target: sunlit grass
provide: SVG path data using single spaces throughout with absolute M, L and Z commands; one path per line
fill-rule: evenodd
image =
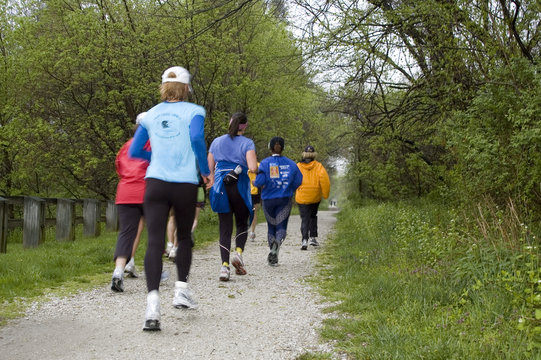
M 100 236 L 96 238 L 83 237 L 80 226 L 76 232 L 76 240 L 72 242 L 57 242 L 54 238 L 54 228 L 47 229 L 45 242 L 36 248 L 24 249 L 22 245 L 22 231 L 15 231 L 11 233 L 7 248 L 9 252 L 0 255 L 0 325 L 7 320 L 21 315 L 30 303 L 44 300 L 50 295 L 65 295 L 88 289 L 108 283 L 114 268 L 113 257 L 118 233 L 102 231 Z M 200 248 L 218 240 L 218 222 L 216 214 L 209 207 L 201 212 L 195 235 L 196 240 L 195 249 Z M 135 256 L 136 265 L 142 269 L 147 240 L 147 234 L 145 228 L 139 247 Z
M 412 205 L 381 204 L 355 209 L 345 209 L 340 213 L 335 233 L 321 257 L 321 273 L 312 279 L 326 298 L 335 304 L 328 310 L 333 316 L 325 321 L 321 333 L 324 339 L 336 341 L 337 352 L 346 352 L 351 359 L 513 359 L 540 358 L 539 348 L 532 348 L 532 340 L 517 328 L 517 312 L 520 306 L 509 292 L 504 291 L 498 283 L 489 280 L 481 287 L 476 288 L 473 279 L 455 280 L 458 260 L 464 258 L 463 252 L 454 250 L 443 235 L 439 240 L 432 238 L 433 228 L 424 226 L 412 236 L 415 215 L 421 211 L 426 221 L 430 221 L 430 216 L 442 210 L 435 207 L 417 209 Z M 471 283 L 476 290 L 464 295 L 465 289 L 472 289 Z M 441 212 L 437 217 L 442 224 L 449 220 L 440 218 Z M 434 255 L 434 248 L 445 249 Z M 472 269 L 480 265 L 471 263 Z M 436 240 L 447 244 L 436 244 Z M 430 247 L 425 247 L 428 240 Z

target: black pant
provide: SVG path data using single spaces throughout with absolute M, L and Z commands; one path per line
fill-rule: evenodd
M 311 237 L 318 237 L 317 214 L 320 202 L 312 204 L 298 204 L 301 220 L 301 229 L 302 239 L 307 239 Z
M 147 178 L 144 200 L 144 209 L 148 234 L 148 245 L 144 261 L 148 292 L 159 289 L 160 279 L 163 265 L 162 260 L 165 244 L 166 229 L 170 208 L 173 207 L 177 229 L 178 248 L 177 252 L 176 263 L 179 281 L 187 282 L 192 259 L 191 230 L 195 214 L 195 207 L 197 195 L 197 185 L 188 183 L 177 183 L 165 182 L 157 179 Z
M 143 204 L 119 204 L 117 205 L 119 220 L 119 230 L 114 257 L 115 262 L 118 257 L 125 257 L 129 261 L 131 257 L 134 241 L 136 237 L 140 220 L 143 215 Z
M 233 228 L 233 214 L 235 218 L 236 228 L 236 235 L 235 242 L 236 246 L 244 250 L 245 245 L 247 240 L 249 223 L 250 212 L 240 194 L 236 183 L 231 185 L 225 185 L 226 194 L 227 194 L 231 211 L 228 213 L 219 213 L 219 220 L 220 240 L 219 240 L 222 263 L 225 262 L 229 263 L 231 243 L 231 239 Z

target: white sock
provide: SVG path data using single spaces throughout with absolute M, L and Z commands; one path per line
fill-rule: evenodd
M 175 283 L 175 287 L 178 288 L 186 288 L 188 287 L 188 283 L 180 281 L 176 281 Z

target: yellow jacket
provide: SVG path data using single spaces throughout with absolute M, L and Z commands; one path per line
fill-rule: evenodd
M 251 195 L 256 195 L 259 193 L 259 189 L 253 185 L 254 182 L 257 174 L 250 171 L 248 171 L 248 175 L 250 179 L 251 193 Z M 260 164 L 258 161 L 257 164 L 258 169 Z
M 330 180 L 328 174 L 323 166 L 320 162 L 314 160 L 308 163 L 302 162 L 296 163 L 303 176 L 303 180 L 301 185 L 296 191 L 295 201 L 299 204 L 311 204 L 320 202 L 323 196 L 326 200 L 329 196 L 330 188 Z

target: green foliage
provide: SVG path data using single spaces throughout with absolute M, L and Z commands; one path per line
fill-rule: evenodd
M 519 201 L 522 209 L 537 207 L 541 201 L 541 151 L 541 101 L 538 96 L 541 91 L 541 80 L 538 70 L 523 60 L 515 60 L 510 66 L 495 71 L 492 82 L 482 86 L 469 109 L 455 114 L 453 123 L 449 125 L 448 132 L 451 146 L 457 159 L 456 174 L 456 188 L 465 193 L 467 199 L 478 201 L 481 196 L 490 196 L 501 204 L 509 198 Z
M 479 233 L 472 233 L 467 221 L 472 218 L 460 215 L 444 206 L 431 202 L 370 204 L 358 208 L 347 207 L 340 212 L 335 235 L 321 259 L 325 263 L 317 280 L 323 294 L 336 304 L 328 311 L 333 313 L 325 322 L 322 334 L 325 338 L 337 341 L 337 348 L 355 359 L 407 359 L 430 358 L 461 359 L 493 359 L 497 358 L 518 359 L 535 358 L 541 355 L 539 339 L 539 299 L 541 292 L 539 285 L 539 249 L 535 246 L 510 249 L 504 239 L 491 235 L 491 241 L 479 241 Z
M 259 158 L 267 155 L 266 146 L 271 135 L 283 135 L 295 157 L 302 151 L 298 139 L 313 137 L 306 131 L 318 134 L 318 128 L 303 128 L 303 124 L 318 118 L 316 97 L 311 88 L 310 78 L 303 67 L 301 55 L 284 22 L 263 1 L 250 1 L 241 6 L 235 2 L 225 2 L 214 7 L 205 1 L 156 3 L 148 1 L 130 2 L 101 1 L 82 4 L 77 1 L 52 0 L 47 2 L 27 1 L 1 19 L 8 51 L 1 53 L 5 64 L 0 75 L 12 81 L 2 83 L 2 103 L 0 145 L 0 174 L 2 193 L 60 197 L 113 198 L 116 182 L 114 159 L 119 148 L 131 135 L 136 115 L 157 103 L 161 72 L 170 65 L 182 65 L 192 73 L 194 90 L 190 100 L 203 106 L 207 109 L 206 130 L 207 143 L 226 132 L 229 116 L 236 111 L 246 111 L 250 120 L 248 134 L 256 142 Z

